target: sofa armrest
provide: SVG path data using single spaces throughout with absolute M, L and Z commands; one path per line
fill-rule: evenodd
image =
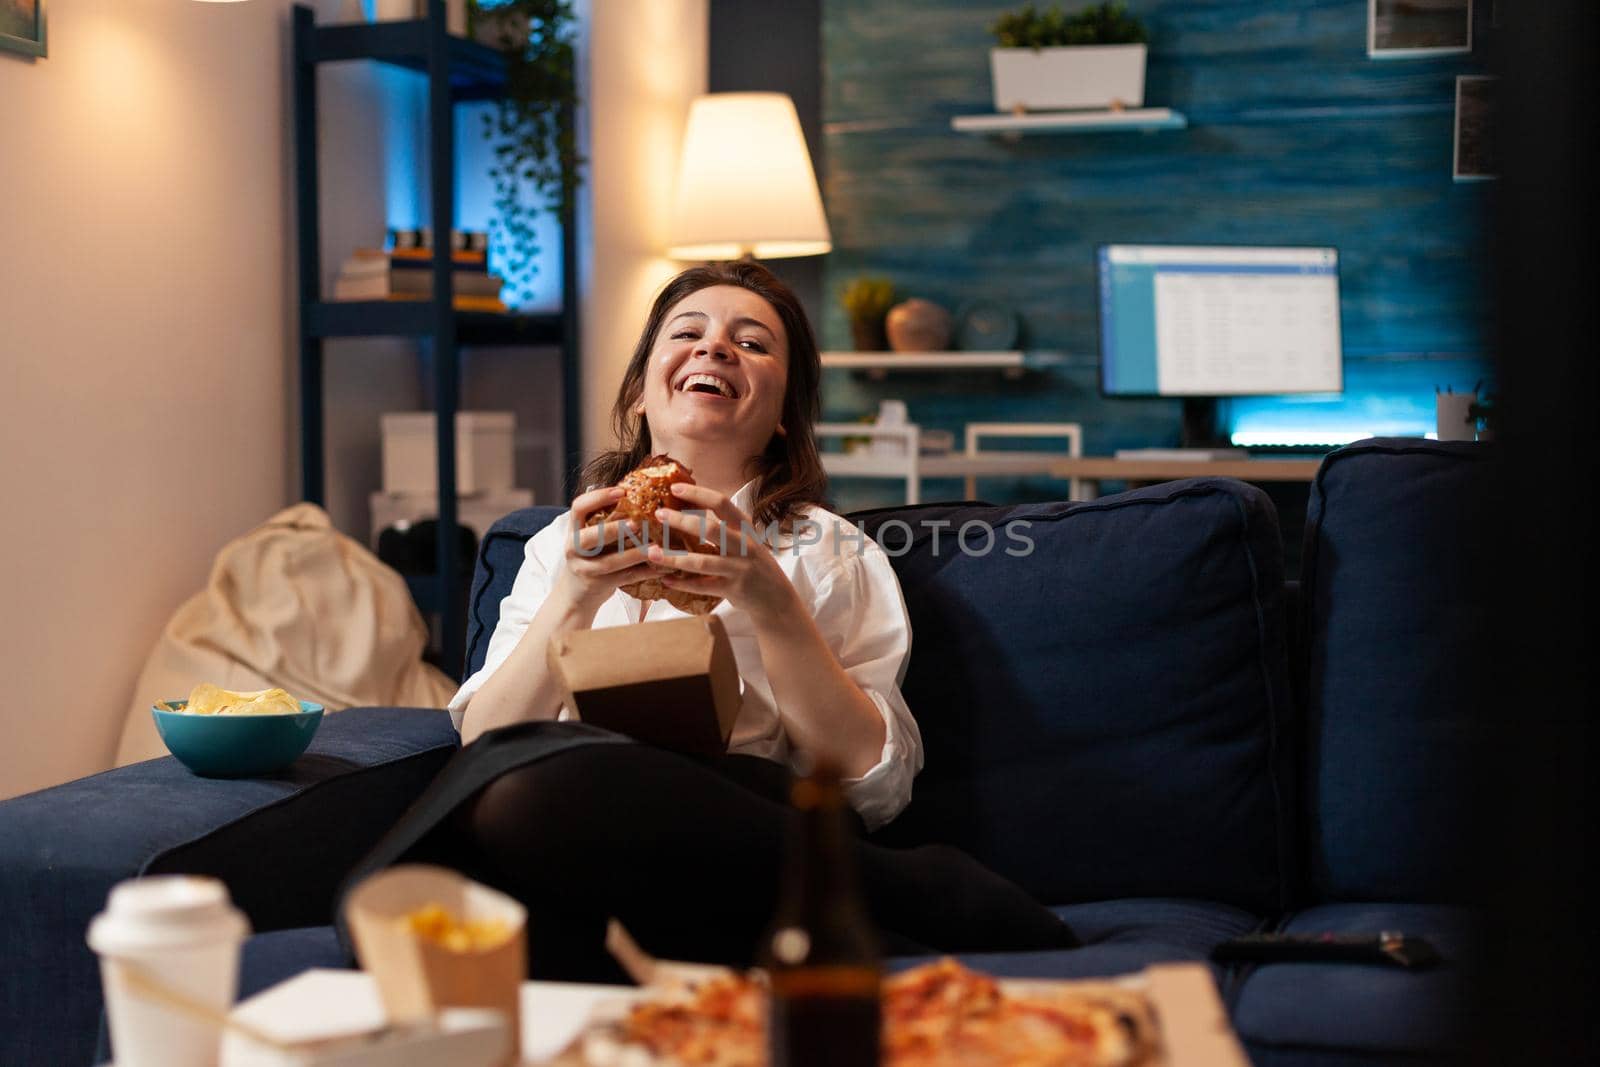
M 84 940 L 88 922 L 104 905 L 111 886 L 124 878 L 166 872 L 220 877 L 256 931 L 330 923 L 338 887 L 347 872 L 395 821 L 456 750 L 459 741 L 444 710 L 361 707 L 327 715 L 308 751 L 283 773 L 247 779 L 223 780 L 196 777 L 171 757 L 146 761 L 0 803 L 0 914 L 7 917 L 0 936 L 0 1063 L 89 1062 L 93 1054 L 100 1000 L 97 965 Z

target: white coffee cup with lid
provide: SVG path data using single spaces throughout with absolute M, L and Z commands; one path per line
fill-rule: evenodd
M 112 888 L 106 910 L 92 920 L 87 935 L 88 944 L 98 955 L 116 1067 L 213 1067 L 219 1061 L 222 1030 L 141 987 L 140 977 L 186 1000 L 226 1014 L 237 993 L 240 944 L 250 932 L 248 921 L 231 903 L 226 887 L 214 878 L 176 875 L 148 877 L 125 881 Z

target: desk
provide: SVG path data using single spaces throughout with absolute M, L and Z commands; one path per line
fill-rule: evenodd
M 922 478 L 951 478 L 1006 476 L 1054 476 L 1057 463 L 1074 462 L 1060 452 L 1019 451 L 1002 453 L 994 452 L 977 455 L 954 453 L 922 455 L 917 458 L 916 469 Z M 829 474 L 842 477 L 904 477 L 899 471 L 885 472 L 886 458 L 866 453 L 823 453 L 824 466 Z M 891 457 L 886 463 L 905 466 L 904 458 Z
M 1259 459 L 1205 460 L 1128 460 L 1102 457 L 1068 458 L 1057 457 L 1049 472 L 1055 478 L 1079 478 L 1088 488 L 1088 500 L 1098 495 L 1100 481 L 1121 481 L 1136 485 L 1196 477 L 1227 477 L 1249 482 L 1311 482 L 1322 464 L 1320 460 Z
M 1055 465 L 1070 459 L 1065 453 L 1026 451 L 985 453 L 981 454 L 951 453 L 920 455 L 884 455 L 862 451 L 849 453 L 822 453 L 824 469 L 830 477 L 851 477 L 904 480 L 906 487 L 906 504 L 915 505 L 921 503 L 921 480 L 927 478 L 962 479 L 984 477 L 1054 476 Z
M 863 452 L 822 454 L 824 467 L 830 477 L 890 478 L 907 481 L 907 504 L 920 503 L 920 480 L 933 478 L 962 479 L 969 477 L 1047 477 L 1065 480 L 1077 479 L 1084 487 L 1084 499 L 1095 499 L 1102 481 L 1121 481 L 1133 484 L 1146 484 L 1192 477 L 1228 477 L 1250 482 L 1311 482 L 1320 466 L 1320 460 L 1253 459 L 1237 460 L 1122 460 L 1106 457 L 1073 458 L 1061 452 L 1030 451 L 990 452 L 974 455 L 954 453 L 917 456 L 914 463 L 904 457 L 887 457 Z

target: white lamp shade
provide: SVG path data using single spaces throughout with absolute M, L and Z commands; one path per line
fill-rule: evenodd
M 712 93 L 693 100 L 684 137 L 670 225 L 668 255 L 679 259 L 702 260 L 735 259 L 747 253 L 763 259 L 823 254 L 831 250 L 831 238 L 814 172 L 793 102 L 785 93 Z

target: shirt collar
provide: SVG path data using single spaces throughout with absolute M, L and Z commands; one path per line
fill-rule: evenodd
M 752 524 L 758 524 L 757 517 L 752 514 L 755 499 L 758 479 L 752 479 L 747 482 L 730 497 L 731 504 L 752 520 Z

